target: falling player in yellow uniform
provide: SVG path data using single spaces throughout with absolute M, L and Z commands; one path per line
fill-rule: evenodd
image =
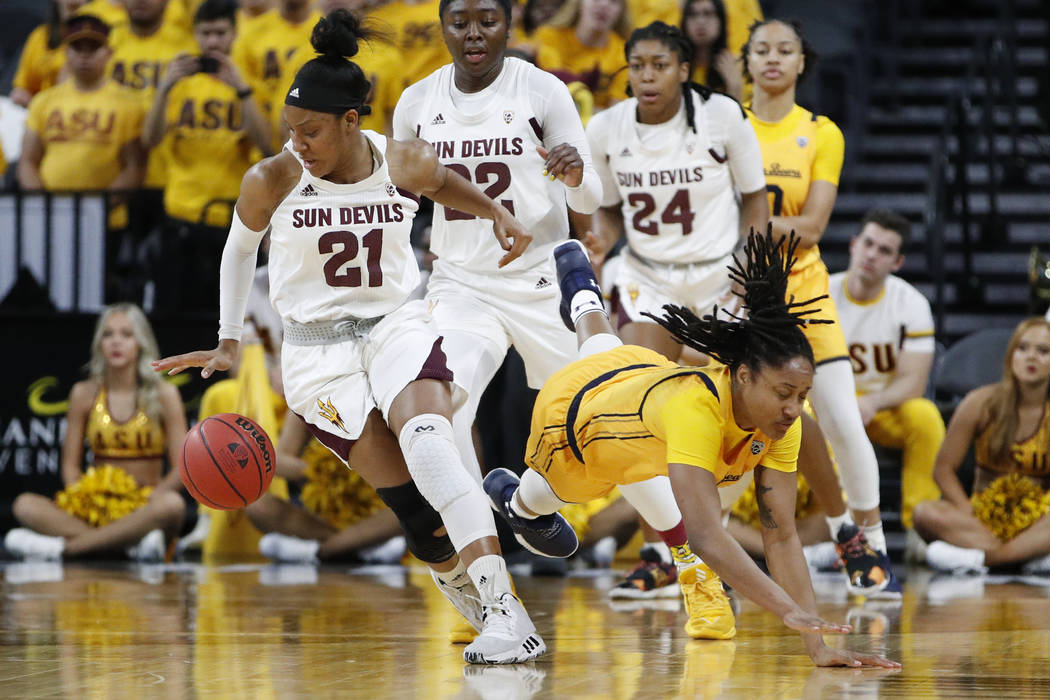
M 649 523 L 675 521 L 681 539 L 672 547 L 690 619 L 685 629 L 693 636 L 726 639 L 736 635 L 732 612 L 721 593 L 720 572 L 734 588 L 779 617 L 788 627 L 801 631 L 807 653 L 818 666 L 899 666 L 886 658 L 826 647 L 820 633 L 844 633 L 850 629 L 818 617 L 808 572 L 794 525 L 795 471 L 801 430 L 798 420 L 815 371 L 812 352 L 799 327 L 812 308 L 800 313 L 784 296 L 795 244 L 752 232 L 746 248 L 746 260 L 729 269 L 742 288 L 748 319 L 725 321 L 712 314 L 700 319 L 682 306 L 667 305 L 658 321 L 686 344 L 721 361 L 721 365 L 704 369 L 685 368 L 644 347 L 621 345 L 610 324 L 588 259 L 579 241 L 560 243 L 554 252 L 564 316 L 576 327 L 581 359 L 552 375 L 537 397 L 525 460 L 529 467 L 519 480 L 509 469 L 494 469 L 484 480 L 489 498 L 523 543 L 538 553 L 565 556 L 575 548 L 575 535 L 556 511 L 567 504 L 600 497 L 616 487 Z M 718 486 L 731 484 L 750 471 L 755 471 L 766 556 L 773 579 L 767 578 L 722 526 Z M 688 541 L 692 541 L 705 563 L 697 564 Z
M 820 298 L 828 293 L 828 273 L 817 248 L 834 206 L 844 152 L 843 134 L 830 119 L 814 114 L 795 104 L 796 85 L 814 65 L 815 53 L 796 23 L 769 20 L 752 25 L 750 37 L 743 50 L 747 79 L 754 82 L 753 100 L 748 113 L 762 149 L 774 233 L 785 236 L 792 230 L 799 235 L 799 259 L 788 281 L 787 294 L 798 299 Z M 836 457 L 843 486 L 859 528 L 843 504 L 826 450 L 814 449 L 812 453 L 821 455 L 822 478 L 815 478 L 807 471 L 807 479 L 826 511 L 830 534 L 836 540 L 846 571 L 851 593 L 899 599 L 902 590 L 891 569 L 879 509 L 878 465 L 858 410 L 848 353 L 834 303 L 829 299 L 820 302 L 821 316 L 834 323 L 802 326 L 813 351 L 817 375 L 810 401 Z M 823 446 L 823 437 L 814 422 L 804 419 L 804 443 Z

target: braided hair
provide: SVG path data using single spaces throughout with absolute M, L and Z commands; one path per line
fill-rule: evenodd
M 800 309 L 828 296 L 824 295 L 803 301 L 785 300 L 788 279 L 800 239 L 792 231 L 786 242 L 783 236 L 774 240 L 771 224 L 764 235 L 752 229 L 744 250 L 744 261 L 734 256 L 734 264 L 729 266 L 730 278 L 744 289 L 743 294 L 733 291 L 744 299 L 747 317 L 730 314 L 733 320 L 729 321 L 718 318 L 718 307 L 701 319 L 684 306 L 664 305 L 664 316 L 647 315 L 671 333 L 676 339 L 694 349 L 711 356 L 735 371 L 742 364 L 757 370 L 764 366 L 779 367 L 792 358 L 802 356 L 814 365 L 813 351 L 800 328 L 807 324 L 834 322 L 826 319 L 808 319 L 803 317 L 819 312 L 819 308 Z
M 629 63 L 631 51 L 638 42 L 647 40 L 658 41 L 677 55 L 680 63 L 687 63 L 689 67 L 688 76 L 692 74 L 692 60 L 695 47 L 680 27 L 672 26 L 660 21 L 655 21 L 648 25 L 634 30 L 625 44 L 625 58 Z M 682 84 L 682 93 L 684 98 L 687 123 L 691 130 L 696 134 L 695 117 L 695 108 L 692 98 L 693 91 L 698 93 L 702 101 L 709 99 L 712 93 L 711 89 L 696 83 L 687 78 Z M 629 85 L 627 91 L 628 96 L 632 96 L 632 91 Z

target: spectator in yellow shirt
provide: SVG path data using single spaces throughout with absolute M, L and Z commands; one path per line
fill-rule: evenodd
M 631 21 L 623 0 L 568 0 L 547 24 L 537 29 L 533 38 L 538 47 L 537 64 L 545 70 L 555 73 L 567 83 L 579 81 L 585 84 L 593 94 L 596 107 L 602 109 L 626 98 L 627 78 L 625 51 L 625 41 L 631 30 Z
M 232 214 L 232 207 L 239 194 L 241 180 L 253 161 L 253 147 L 269 155 L 270 130 L 253 96 L 253 90 L 229 57 L 236 33 L 237 3 L 233 0 L 204 0 L 194 15 L 194 35 L 201 55 L 182 54 L 173 59 L 157 91 L 142 134 L 145 145 L 154 146 L 170 135 L 168 178 L 164 193 L 165 226 L 161 246 L 160 264 L 155 273 L 158 309 L 211 309 L 218 297 L 218 266 Z
M 51 0 L 48 22 L 34 29 L 27 38 L 22 50 L 9 99 L 21 106 L 26 108 L 34 95 L 57 83 L 65 63 L 65 53 L 62 43 L 62 24 L 83 5 L 86 0 Z
M 689 0 L 682 9 L 681 28 L 693 45 L 694 51 L 692 58 L 692 80 L 741 101 L 744 93 L 743 65 L 737 52 L 728 47 L 728 32 L 726 8 L 722 0 Z
M 132 190 L 142 184 L 143 152 L 138 138 L 143 118 L 142 105 L 131 92 L 106 78 L 106 65 L 112 53 L 107 44 L 110 28 L 101 20 L 89 14 L 72 17 L 66 24 L 66 58 L 72 79 L 39 93 L 31 102 L 17 172 L 19 185 L 25 190 Z

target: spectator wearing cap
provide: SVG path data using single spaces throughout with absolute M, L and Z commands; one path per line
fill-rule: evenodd
M 26 39 L 21 52 L 16 72 L 13 79 L 10 98 L 15 104 L 26 107 L 33 96 L 43 90 L 56 84 L 63 77 L 62 72 L 65 62 L 65 54 L 62 35 L 64 23 L 84 4 L 84 0 L 51 0 L 47 22 L 34 29 Z

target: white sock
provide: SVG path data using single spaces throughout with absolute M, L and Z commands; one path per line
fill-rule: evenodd
M 590 289 L 584 289 L 575 293 L 570 303 L 570 316 L 574 326 L 584 314 L 597 311 L 605 314 L 605 308 L 601 298 L 597 293 Z
M 673 562 L 673 559 L 668 545 L 662 541 L 656 541 L 654 542 L 644 542 L 641 549 L 644 550 L 649 549 L 659 554 L 660 558 L 664 563 L 669 564 Z
M 458 588 L 465 584 L 469 579 L 469 575 L 462 559 L 458 559 L 455 567 L 449 571 L 445 572 L 435 572 L 440 580 L 447 585 Z
M 865 536 L 869 545 L 879 553 L 886 554 L 887 550 L 887 546 L 882 523 L 880 520 L 878 523 L 863 528 Z
M 828 525 L 831 534 L 832 540 L 837 542 L 838 533 L 842 526 L 846 524 L 853 524 L 853 520 L 850 512 L 847 508 L 841 516 L 826 516 L 825 519 Z
M 502 595 L 512 590 L 504 559 L 500 555 L 488 554 L 479 557 L 467 567 L 467 571 L 479 593 L 483 604 L 489 604 L 495 602 Z
M 523 519 L 535 519 L 538 515 L 525 510 L 520 503 L 520 496 L 516 490 L 510 501 L 510 510 Z

